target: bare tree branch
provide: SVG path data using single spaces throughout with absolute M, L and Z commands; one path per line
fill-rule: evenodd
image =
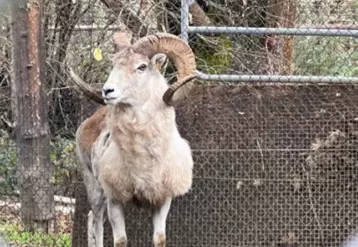
M 122 3 L 124 1 L 108 0 L 101 0 L 101 2 L 117 15 L 132 32 L 140 37 L 142 37 L 158 29 L 156 14 L 154 10 L 157 7 L 155 1 L 151 0 L 141 0 L 139 6 L 138 10 L 134 9 L 131 5 Z M 192 1 L 191 4 L 190 11 L 192 15 L 194 25 L 206 25 L 211 23 L 210 19 L 196 1 Z
M 132 32 L 137 34 L 141 37 L 147 35 L 150 31 L 148 26 L 138 15 L 130 6 L 126 5 L 121 1 L 111 0 L 101 0 L 102 3 L 111 10 L 115 14 L 120 17 L 125 24 L 126 26 L 130 27 L 130 28 Z

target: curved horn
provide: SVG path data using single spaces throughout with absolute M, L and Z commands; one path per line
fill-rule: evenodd
M 131 44 L 132 35 L 130 33 L 126 32 L 118 32 L 113 35 L 113 39 L 115 47 L 117 52 L 128 46 L 132 45 Z
M 76 86 L 89 98 L 100 104 L 105 105 L 105 103 L 102 97 L 101 92 L 102 91 L 96 90 L 88 84 L 83 81 L 77 74 L 76 75 L 72 69 L 73 68 L 68 67 L 69 73 L 71 78 Z
M 183 98 L 190 92 L 192 85 L 191 81 L 196 77 L 196 67 L 195 56 L 190 46 L 181 39 L 174 35 L 165 33 L 160 33 L 158 34 L 146 36 L 137 41 L 133 46 L 134 51 L 144 54 L 151 58 L 154 55 L 158 53 L 164 53 L 173 61 L 174 65 L 178 71 L 178 80 L 171 85 L 170 86 L 163 96 L 163 100 L 166 104 L 171 105 L 179 99 Z

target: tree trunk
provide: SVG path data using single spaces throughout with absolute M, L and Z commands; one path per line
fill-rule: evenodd
M 281 36 L 270 35 L 266 40 L 265 44 L 268 58 L 268 65 L 270 66 L 269 73 L 274 74 L 288 75 L 292 74 L 293 66 L 293 37 Z M 295 26 L 296 16 L 296 0 L 288 0 L 284 1 L 278 0 L 270 0 L 269 2 L 267 22 L 267 27 L 274 28 L 292 28 Z
M 90 206 L 88 202 L 87 196 L 86 189 L 83 183 L 83 179 L 79 171 L 76 171 L 75 177 L 76 177 L 75 197 L 76 201 L 75 208 L 73 228 L 72 235 L 72 247 L 88 247 L 87 236 L 87 226 L 88 214 L 90 210 Z
M 44 77 L 44 60 L 43 35 L 41 22 L 43 5 L 42 0 L 31 0 L 12 5 L 12 41 L 13 43 L 12 58 L 13 81 L 12 94 L 14 105 L 16 141 L 17 143 L 17 173 L 20 192 L 21 208 L 21 218 L 27 229 L 31 231 L 42 231 L 49 232 L 52 226 L 52 222 L 54 209 L 54 204 L 53 200 L 54 196 L 51 181 L 52 169 L 50 161 L 49 144 L 49 128 L 47 111 L 48 111 L 46 96 L 43 79 Z

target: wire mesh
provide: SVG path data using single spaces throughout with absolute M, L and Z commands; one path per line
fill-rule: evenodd
M 27 15 L 27 22 L 20 22 L 9 9 L 2 6 L 0 54 L 0 228 L 4 239 L 13 246 L 87 246 L 87 220 L 90 207 L 81 174 L 77 169 L 74 138 L 78 126 L 97 109 L 98 105 L 77 92 L 64 65 L 70 65 L 82 79 L 94 86 L 101 87 L 112 67 L 109 55 L 113 53 L 112 33 L 124 29 L 133 33 L 133 40 L 159 31 L 175 34 L 186 40 L 196 55 L 197 69 L 202 73 L 188 99 L 177 106 L 177 120 L 180 132 L 189 142 L 194 155 L 194 175 L 192 191 L 174 201 L 167 220 L 167 246 L 340 246 L 357 231 L 358 168 L 357 163 L 358 104 L 356 35 L 358 2 L 354 0 L 269 0 L 237 1 L 231 0 L 163 1 L 141 0 L 126 1 L 92 0 L 30 1 L 27 10 L 32 11 L 40 4 L 42 12 L 43 37 L 31 40 L 44 44 L 43 49 L 28 50 L 35 44 L 24 45 L 24 33 L 34 34 L 31 23 L 38 15 Z M 126 214 L 127 231 L 129 246 L 147 246 L 152 244 L 153 225 L 150 210 L 128 208 Z M 44 63 L 38 65 L 41 74 L 19 81 L 15 75 L 24 75 L 33 68 L 35 58 Z M 105 246 L 113 246 L 111 227 L 107 219 L 105 223 Z M 25 145 L 23 132 L 32 128 L 38 134 L 26 139 L 32 146 Z M 164 74 L 170 81 L 177 73 L 170 63 Z M 274 30 L 290 30 L 289 36 Z M 323 30 L 333 36 L 316 35 Z M 42 85 L 36 84 L 36 76 L 41 77 Z M 33 229 L 28 229 L 29 221 L 34 222 Z M 44 95 L 30 90 L 45 90 Z M 225 32 L 214 33 L 219 28 Z

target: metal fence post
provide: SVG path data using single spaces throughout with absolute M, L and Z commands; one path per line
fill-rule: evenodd
M 188 0 L 181 0 L 181 37 L 184 41 L 188 42 L 188 38 L 189 20 L 189 4 Z

